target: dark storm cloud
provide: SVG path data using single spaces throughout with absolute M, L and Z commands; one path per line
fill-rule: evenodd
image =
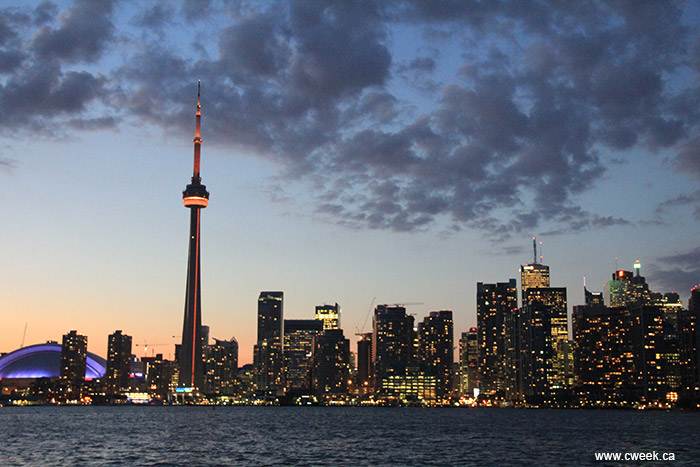
M 629 157 L 618 150 L 642 149 L 651 156 L 662 150 L 674 153 L 677 169 L 699 176 L 700 89 L 684 75 L 700 74 L 700 36 L 681 24 L 681 4 L 674 2 L 593 2 L 361 1 L 225 2 L 186 1 L 132 11 L 130 24 L 160 30 L 161 35 L 145 34 L 120 56 L 127 57 L 101 76 L 80 67 L 100 60 L 116 41 L 112 3 L 80 1 L 60 10 L 48 2 L 25 14 L 24 29 L 0 18 L 0 72 L 8 76 L 0 91 L 0 111 L 10 112 L 26 98 L 25 123 L 65 123 L 83 129 L 115 124 L 126 114 L 178 131 L 191 128 L 193 83 L 202 78 L 206 144 L 234 145 L 281 165 L 283 175 L 307 180 L 321 216 L 347 226 L 407 231 L 425 229 L 438 222 L 456 230 L 465 227 L 486 231 L 494 240 L 537 229 L 558 233 L 605 228 L 630 223 L 605 212 L 588 212 L 577 204 L 577 195 L 595 189 L 609 163 Z M 170 26 L 193 23 L 209 34 L 208 47 L 191 56 L 183 44 L 161 40 Z M 429 43 L 398 60 L 392 54 L 395 26 L 412 28 Z M 464 47 L 452 57 L 441 49 L 446 38 Z M 81 115 L 96 101 L 108 109 L 105 115 Z M 455 76 L 439 75 L 445 62 L 451 68 L 460 70 Z M 39 27 L 27 32 L 32 17 Z

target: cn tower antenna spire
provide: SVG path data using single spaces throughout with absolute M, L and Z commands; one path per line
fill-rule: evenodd
M 193 139 L 194 145 L 194 160 L 193 177 L 192 179 L 193 183 L 198 183 L 201 181 L 200 172 L 200 155 L 202 139 L 200 134 L 201 130 L 201 111 L 200 94 L 201 82 L 198 80 L 198 89 L 196 113 L 196 119 L 195 138 Z
M 537 264 L 537 252 L 536 241 L 536 237 L 533 237 L 533 247 L 534 257 L 533 264 Z
M 200 167 L 200 152 L 202 140 L 200 136 L 201 115 L 200 94 L 200 85 L 198 81 L 198 90 L 196 114 L 196 125 L 194 143 L 194 166 L 192 180 L 183 192 L 183 205 L 190 210 L 190 224 L 189 249 L 185 303 L 182 338 L 179 357 L 179 382 L 180 386 L 194 390 L 203 388 L 204 375 L 202 355 L 203 343 L 201 325 L 201 285 L 200 262 L 200 230 L 201 210 L 208 206 L 209 195 L 205 185 L 201 184 Z

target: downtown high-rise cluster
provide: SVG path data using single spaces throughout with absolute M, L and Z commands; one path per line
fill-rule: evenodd
M 461 334 L 459 341 L 454 343 L 453 312 L 449 310 L 430 311 L 422 320 L 407 312 L 406 304 L 379 304 L 372 311 L 372 331 L 359 333 L 355 350 L 341 328 L 341 308 L 338 303 L 317 305 L 308 319 L 284 319 L 284 292 L 260 291 L 257 302 L 257 341 L 253 350 L 253 363 L 239 367 L 237 340 L 209 340 L 209 327 L 201 326 L 202 346 L 199 362 L 203 370 L 201 386 L 194 386 L 181 372 L 181 345 L 176 346 L 175 361 L 168 361 L 160 353 L 138 358 L 132 353 L 132 338 L 118 330 L 108 337 L 106 372 L 101 378 L 88 378 L 87 337 L 72 331 L 64 336 L 61 346 L 61 375 L 55 382 L 37 381 L 25 388 L 25 394 L 53 401 L 200 403 L 273 404 L 437 405 L 470 405 L 552 407 L 698 407 L 698 314 L 700 310 L 700 287 L 693 288 L 687 309 L 681 303 L 677 294 L 651 292 L 636 262 L 635 271 L 616 270 L 602 292 L 585 291 L 585 304 L 574 306 L 569 323 L 566 288 L 550 287 L 549 266 L 534 263 L 521 266 L 520 280 L 476 284 L 476 326 Z M 455 344 L 459 347 L 458 358 L 454 357 Z
M 394 402 L 399 403 L 443 400 L 452 393 L 453 351 L 453 331 L 452 312 L 448 310 L 434 311 L 416 326 L 413 315 L 407 314 L 405 305 L 379 305 L 374 309 L 373 332 L 360 334 L 356 354 L 351 353 L 350 343 L 340 325 L 341 309 L 338 304 L 316 306 L 314 319 L 283 319 L 283 292 L 260 292 L 258 303 L 258 339 L 254 349 L 254 364 L 247 369 L 249 377 L 242 380 L 239 395 L 253 402 L 312 403 L 318 402 L 339 403 L 366 401 Z
M 677 293 L 652 293 L 640 271 L 640 262 L 635 263 L 634 271 L 616 270 L 602 292 L 591 292 L 584 287 L 585 304 L 574 306 L 570 324 L 568 319 L 566 288 L 550 287 L 549 267 L 537 262 L 521 266 L 520 307 L 516 279 L 501 283 L 477 283 L 477 327 L 463 334 L 460 343 L 460 392 L 486 404 L 573 407 L 696 407 L 698 400 L 699 368 L 697 316 L 700 311 L 700 287 L 693 288 L 687 310 L 681 303 Z M 569 323 L 573 333 L 569 337 Z

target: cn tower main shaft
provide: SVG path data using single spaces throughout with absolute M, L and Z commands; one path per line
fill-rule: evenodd
M 179 386 L 202 389 L 204 373 L 203 368 L 203 346 L 201 328 L 201 286 L 200 263 L 200 223 L 201 209 L 206 208 L 208 204 L 209 194 L 206 190 L 206 186 L 201 184 L 200 167 L 200 152 L 202 140 L 200 136 L 201 113 L 200 98 L 200 88 L 198 83 L 198 91 L 194 145 L 194 164 L 192 180 L 183 193 L 183 205 L 191 210 L 188 266 L 182 341 L 178 358 L 179 364 Z

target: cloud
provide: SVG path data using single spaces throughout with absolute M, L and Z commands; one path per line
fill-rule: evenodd
M 17 161 L 13 159 L 2 157 L 0 157 L 0 166 L 4 169 L 10 169 L 15 167 L 17 163 Z
M 20 124 L 26 125 L 59 116 L 79 113 L 85 110 L 87 105 L 103 93 L 104 79 L 87 72 L 81 72 L 69 71 L 64 73 L 56 64 L 49 62 L 42 64 L 36 64 L 11 78 L 4 87 L 0 99 L 0 121 L 14 125 Z
M 0 21 L 0 109 L 4 125 L 52 128 L 105 128 L 133 118 L 178 132 L 191 127 L 194 82 L 202 78 L 206 143 L 240 148 L 278 164 L 281 174 L 309 185 L 319 216 L 346 226 L 402 231 L 473 228 L 497 240 L 536 229 L 552 234 L 614 227 L 631 221 L 602 212 L 589 212 L 579 204 L 579 196 L 595 188 L 610 163 L 630 157 L 623 150 L 642 149 L 652 157 L 660 150 L 673 152 L 677 169 L 699 176 L 700 88 L 686 75 L 699 71 L 700 40 L 682 21 L 682 4 L 675 2 L 614 3 L 480 2 L 231 2 L 187 1 L 135 11 L 127 3 L 82 1 L 64 9 L 47 2 L 31 11 L 13 10 L 19 21 Z M 398 41 L 397 27 L 416 33 L 423 45 L 407 52 Z M 168 29 L 181 24 L 201 46 L 190 46 Z M 127 16 L 129 25 L 114 24 Z
M 0 119 L 5 127 L 29 131 L 33 133 L 60 134 L 76 122 L 97 103 L 107 103 L 111 97 L 107 79 L 104 75 L 75 67 L 80 63 L 95 63 L 100 60 L 113 39 L 114 28 L 110 19 L 113 1 L 94 2 L 85 0 L 74 1 L 74 6 L 63 11 L 49 1 L 41 3 L 32 10 L 23 10 L 19 7 L 4 9 L 0 21 L 0 79 Z M 108 120 L 111 116 L 99 115 L 93 121 Z
M 58 7 L 53 3 L 49 1 L 44 1 L 37 6 L 34 10 L 34 24 L 38 26 L 42 25 L 51 21 L 57 16 L 58 11 Z
M 186 19 L 193 19 L 197 20 L 202 18 L 206 16 L 209 12 L 211 0 L 184 0 L 182 6 L 182 12 Z
M 649 275 L 651 280 L 664 286 L 665 291 L 674 291 L 687 294 L 690 289 L 700 283 L 700 247 L 682 253 L 658 258 L 652 273 Z
M 687 252 L 675 255 L 667 256 L 660 258 L 660 261 L 677 265 L 688 268 L 693 268 L 700 269 L 700 247 L 694 249 Z
M 101 117 L 97 118 L 72 119 L 67 122 L 72 128 L 85 131 L 100 130 L 111 129 L 116 127 L 120 120 L 115 117 Z
M 385 29 L 379 20 L 378 6 L 372 2 L 338 2 L 329 4 L 317 2 L 296 2 L 290 11 L 290 25 L 293 29 L 295 42 L 298 43 L 297 54 L 290 63 L 290 76 L 293 88 L 317 99 L 332 99 L 352 95 L 367 87 L 383 85 L 388 77 L 391 63 L 391 54 L 384 43 Z
M 659 218 L 664 216 L 668 211 L 674 208 L 689 206 L 692 210 L 692 215 L 694 219 L 700 221 L 700 189 L 693 192 L 679 195 L 675 197 L 662 202 L 655 207 L 654 212 L 656 219 L 651 220 L 651 222 L 658 222 L 662 224 L 665 223 Z
M 169 23 L 173 18 L 175 13 L 172 6 L 164 4 L 156 4 L 139 12 L 134 21 L 138 26 L 149 29 L 159 28 Z
M 405 68 L 407 70 L 425 73 L 432 73 L 435 69 L 436 65 L 435 60 L 431 57 L 417 57 L 412 60 Z
M 665 38 L 657 47 L 652 44 L 665 31 L 685 35 L 679 24 L 679 9 L 671 8 L 660 15 L 667 21 L 648 30 L 638 27 L 651 12 L 585 10 L 579 19 L 571 12 L 556 10 L 554 16 L 563 16 L 568 24 L 579 20 L 578 29 L 586 34 L 556 28 L 554 19 L 537 20 L 531 11 L 484 6 L 468 11 L 455 2 L 438 6 L 416 3 L 413 12 L 419 19 L 472 26 L 483 32 L 487 25 L 494 28 L 504 18 L 517 20 L 534 35 L 524 54 L 538 59 L 520 62 L 505 45 L 462 67 L 466 84 L 449 83 L 444 86 L 441 102 L 434 111 L 392 132 L 363 128 L 333 145 L 335 156 L 330 158 L 331 173 L 339 173 L 354 180 L 385 180 L 397 187 L 389 200 L 370 185 L 354 184 L 354 191 L 363 193 L 370 199 L 335 212 L 345 221 L 367 222 L 370 227 L 403 230 L 413 225 L 425 226 L 443 216 L 503 238 L 546 222 L 561 226 L 551 231 L 560 233 L 630 224 L 627 219 L 587 212 L 575 205 L 575 195 L 589 190 L 606 171 L 595 145 L 621 150 L 644 144 L 655 148 L 675 145 L 689 130 L 693 117 L 679 111 L 674 117 L 665 102 L 671 97 L 661 78 L 662 72 L 675 70 L 678 52 L 668 53 L 674 45 Z M 619 14 L 622 26 L 599 20 L 608 13 Z
M 683 171 L 700 179 L 700 137 L 696 137 L 682 144 L 677 156 L 676 161 L 678 168 Z
M 34 35 L 31 46 L 39 60 L 63 60 L 73 62 L 77 61 L 94 62 L 101 58 L 102 53 L 112 38 L 114 27 L 109 18 L 114 2 L 107 0 L 99 1 L 81 0 L 76 2 L 76 6 L 67 10 L 60 18 L 60 27 L 56 29 L 43 25 Z M 45 8 L 37 11 L 37 19 L 43 22 L 48 14 L 56 10 L 50 8 Z
M 49 118 L 61 115 L 78 113 L 86 109 L 87 105 L 100 95 L 103 91 L 104 80 L 87 72 L 80 72 L 70 71 L 63 73 L 58 65 L 48 62 L 44 64 L 37 64 L 25 70 L 8 81 L 0 95 L 0 120 L 14 125 L 39 121 L 43 118 Z
M 26 56 L 21 51 L 17 50 L 12 50 L 10 51 L 0 51 L 0 74 L 10 74 L 18 69 L 22 62 Z
M 281 72 L 288 67 L 291 51 L 291 46 L 281 34 L 276 23 L 276 17 L 270 14 L 257 14 L 248 17 L 223 31 L 219 41 L 219 47 L 221 59 L 228 72 L 235 75 L 245 75 L 238 78 L 269 77 Z
M 689 194 L 683 194 L 671 199 L 665 201 L 659 204 L 657 209 L 663 209 L 668 207 L 683 206 L 700 202 L 700 190 L 697 190 Z

